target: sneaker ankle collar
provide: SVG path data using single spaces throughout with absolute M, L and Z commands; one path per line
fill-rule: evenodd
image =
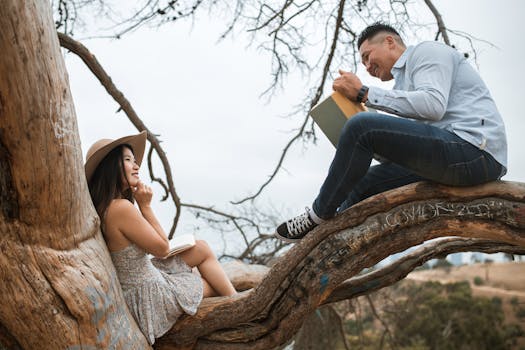
M 319 224 L 320 224 L 326 221 L 318 216 L 313 209 L 309 209 L 308 212 L 310 217 L 314 223 Z

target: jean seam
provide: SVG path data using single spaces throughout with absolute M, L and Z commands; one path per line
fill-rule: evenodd
M 468 161 L 466 161 L 450 164 L 448 165 L 447 169 L 451 169 L 452 168 L 461 166 L 466 165 L 472 164 L 483 158 L 485 158 L 483 154 L 476 158 Z M 486 164 L 485 166 L 485 170 L 487 170 L 486 168 Z
M 410 174 L 405 174 L 405 175 L 393 178 L 390 178 L 387 180 L 375 183 L 375 185 L 381 185 L 389 182 L 393 180 L 396 181 L 400 180 L 401 179 L 413 176 L 417 176 L 422 177 L 414 173 L 408 173 Z

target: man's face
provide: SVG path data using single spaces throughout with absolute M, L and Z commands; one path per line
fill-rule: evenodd
M 394 78 L 390 72 L 396 60 L 392 58 L 392 50 L 395 43 L 393 37 L 379 33 L 375 36 L 363 42 L 359 50 L 362 61 L 370 75 L 378 78 L 383 81 L 388 81 Z

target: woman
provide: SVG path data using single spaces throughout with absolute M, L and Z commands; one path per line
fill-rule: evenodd
M 202 298 L 217 295 L 230 296 L 237 293 L 208 245 L 203 240 L 197 240 L 195 246 L 177 255 L 164 259 L 169 250 L 169 242 L 167 237 L 151 208 L 152 190 L 139 179 L 139 170 L 146 143 L 146 131 L 139 134 L 120 138 L 116 140 L 102 139 L 93 144 L 87 153 L 85 168 L 90 194 L 101 221 L 102 231 L 124 293 L 124 297 L 130 310 L 150 344 L 169 330 L 182 313 L 195 314 Z M 202 277 L 192 273 L 192 267 L 197 267 Z M 135 200 L 139 210 L 133 205 Z M 149 258 L 148 254 L 154 255 L 153 259 Z

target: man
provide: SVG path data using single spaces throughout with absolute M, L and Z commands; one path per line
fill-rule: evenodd
M 397 31 L 389 25 L 377 23 L 365 28 L 357 41 L 362 61 L 370 75 L 385 81 L 396 79 L 393 90 L 364 86 L 355 74 L 341 71 L 332 88 L 352 100 L 365 103 L 369 107 L 396 115 L 366 112 L 355 115 L 344 126 L 338 144 L 336 153 L 320 191 L 310 210 L 281 224 L 277 229 L 276 237 L 289 242 L 297 242 L 316 226 L 339 212 L 372 195 L 421 180 L 428 180 L 452 186 L 471 186 L 498 179 L 506 173 L 507 159 L 507 148 L 505 131 L 502 119 L 487 88 L 477 72 L 472 68 L 463 55 L 450 47 L 438 42 L 423 42 L 415 46 L 406 47 Z M 370 166 L 374 155 L 382 161 L 378 165 Z

